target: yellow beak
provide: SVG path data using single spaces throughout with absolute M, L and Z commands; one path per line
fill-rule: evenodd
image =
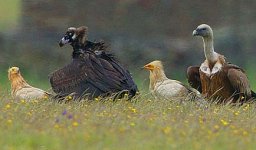
M 143 68 L 149 70 L 154 70 L 154 66 L 150 64 L 145 65 Z

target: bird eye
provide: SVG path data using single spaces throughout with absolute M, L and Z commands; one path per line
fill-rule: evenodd
M 70 31 L 69 36 L 72 36 L 73 33 L 72 34 Z

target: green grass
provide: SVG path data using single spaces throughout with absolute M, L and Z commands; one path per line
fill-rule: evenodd
M 120 100 L 116 102 L 108 101 L 104 102 L 98 101 L 69 102 L 64 104 L 57 103 L 51 100 L 37 100 L 30 102 L 15 102 L 9 95 L 4 92 L 1 97 L 0 108 L 0 141 L 1 149 L 52 149 L 50 150 L 60 149 L 159 149 L 255 149 L 256 131 L 256 104 L 246 104 L 242 106 L 221 105 L 209 104 L 202 106 L 190 101 L 183 102 L 160 100 L 155 100 L 145 94 L 143 94 L 132 102 L 124 100 Z

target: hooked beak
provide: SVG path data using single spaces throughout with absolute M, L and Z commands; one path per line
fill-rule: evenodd
M 154 66 L 152 65 L 146 64 L 148 65 L 143 66 L 143 69 L 150 70 L 154 70 Z
M 59 46 L 61 47 L 68 43 L 69 41 L 70 40 L 66 40 L 64 36 L 59 42 Z
M 192 34 L 194 36 L 198 36 L 199 34 L 200 33 L 196 30 L 194 30 Z

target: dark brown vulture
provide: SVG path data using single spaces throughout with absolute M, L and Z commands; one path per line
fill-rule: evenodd
M 64 45 L 69 43 L 73 47 L 72 62 L 61 69 L 54 72 L 50 75 L 50 81 L 52 88 L 54 92 L 60 95 L 65 96 L 74 92 L 77 98 L 86 97 L 90 99 L 100 96 L 107 96 L 114 93 L 118 93 L 122 94 L 127 93 L 131 99 L 138 90 L 136 85 L 133 80 L 130 73 L 116 60 L 114 56 L 107 51 L 107 46 L 102 42 L 91 42 L 87 40 L 87 32 L 88 28 L 84 26 L 78 28 L 70 27 L 64 36 L 59 43 L 60 47 Z
M 202 63 L 200 67 L 194 66 L 190 66 L 187 70 L 187 75 L 189 84 L 194 88 L 199 90 L 202 94 L 204 96 L 207 98 L 218 101 L 220 103 L 225 102 L 223 103 L 230 102 L 245 102 L 255 96 L 255 92 L 251 91 L 248 79 L 243 69 L 235 65 L 226 62 L 225 57 L 219 54 L 214 51 L 213 40 L 213 32 L 210 26 L 205 24 L 201 24 L 193 32 L 193 36 L 200 36 L 203 38 L 204 48 L 204 52 L 206 60 Z

